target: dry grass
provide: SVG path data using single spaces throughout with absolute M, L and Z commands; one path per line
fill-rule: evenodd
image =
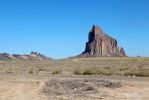
M 23 60 L 10 61 L 2 62 L 0 64 L 0 73 L 5 73 L 24 74 L 39 74 L 50 75 L 55 74 L 53 75 L 69 73 L 76 75 L 96 75 L 94 74 L 103 75 L 115 75 L 128 76 L 132 76 L 149 77 L 149 58 L 131 58 L 107 57 L 95 57 L 93 58 L 77 58 L 58 60 L 29 60 L 31 61 Z
M 76 75 L 109 75 L 107 76 L 112 75 L 112 70 L 103 69 L 99 68 L 95 67 L 97 68 L 93 67 L 90 67 L 90 68 L 76 69 L 75 69 L 73 73 Z
M 102 90 L 97 90 L 102 87 L 107 88 L 120 88 L 122 86 L 120 82 L 108 80 L 102 79 L 90 79 L 92 78 L 84 79 L 86 78 L 80 79 L 82 78 L 78 79 L 69 78 L 65 79 L 55 78 L 56 79 L 52 79 L 46 82 L 44 87 L 42 91 L 43 92 L 48 96 L 50 95 L 51 96 L 61 96 L 68 97 L 70 96 L 74 98 L 76 96 L 81 96 L 85 97 L 90 94 L 99 94 L 100 92 Z M 103 96 L 103 94 L 101 94 L 99 95 Z

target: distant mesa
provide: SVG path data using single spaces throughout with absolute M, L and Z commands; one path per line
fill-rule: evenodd
M 12 54 L 12 55 L 5 53 L 0 53 L 0 60 L 4 61 L 11 60 L 47 60 L 52 59 L 48 57 L 43 55 L 43 54 L 36 52 L 32 51 L 30 54 L 26 55 L 27 54 L 22 55 L 18 54 Z
M 93 25 L 91 31 L 89 32 L 88 41 L 86 44 L 85 51 L 80 55 L 78 55 L 83 57 L 94 56 L 98 56 L 109 57 L 107 56 L 112 57 L 125 57 L 126 55 L 125 50 L 121 47 L 120 49 L 118 46 L 117 40 L 109 36 L 103 32 L 99 26 L 95 25 Z

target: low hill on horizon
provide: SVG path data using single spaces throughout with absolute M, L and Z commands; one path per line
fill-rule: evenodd
M 32 51 L 30 54 L 22 54 L 24 55 L 18 54 L 11 54 L 13 55 L 6 53 L 0 53 L 0 60 L 3 61 L 16 60 L 47 60 L 51 59 L 51 58 L 44 55 L 40 53 Z

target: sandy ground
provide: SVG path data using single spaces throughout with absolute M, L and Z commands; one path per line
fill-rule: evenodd
M 138 78 L 117 78 L 109 77 L 106 79 L 115 80 L 120 80 L 121 84 L 122 82 L 122 87 L 113 89 L 114 88 L 108 88 L 102 87 L 98 88 L 99 92 L 104 94 L 104 96 L 103 96 L 96 94 L 91 94 L 85 97 L 81 97 L 71 98 L 71 94 L 70 97 L 60 96 L 50 97 L 50 95 L 48 96 L 43 93 L 42 90 L 44 86 L 46 81 L 50 79 L 48 77 L 40 76 L 41 77 L 35 76 L 19 76 L 13 75 L 15 76 L 9 75 L 1 75 L 0 78 L 0 100 L 54 100 L 52 99 L 59 100 L 85 100 L 83 99 L 90 100 L 149 100 L 149 78 L 145 78 L 145 80 L 140 78 L 136 79 Z M 59 77 L 60 79 L 64 78 L 65 79 L 67 77 Z M 54 78 L 53 76 L 52 78 Z M 69 78 L 71 78 L 70 76 Z
M 0 100 L 46 100 L 45 96 L 40 92 L 44 83 L 44 80 L 26 79 L 28 78 L 21 79 L 23 78 L 12 78 L 6 77 L 8 78 L 4 78 L 0 80 Z

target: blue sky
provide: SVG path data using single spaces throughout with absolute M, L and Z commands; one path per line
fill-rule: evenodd
M 6 52 L 11 54 L 15 53 L 20 54 L 27 54 L 33 51 L 37 51 L 42 53 L 50 57 L 57 58 L 63 58 L 79 54 L 84 51 L 86 42 L 88 38 L 88 34 L 93 24 L 99 25 L 104 31 L 106 33 L 118 40 L 119 46 L 123 46 L 128 56 L 134 56 L 138 55 L 143 56 L 149 56 L 149 0 L 0 0 L 0 37 L 1 35 L 0 42 L 0 52 Z

